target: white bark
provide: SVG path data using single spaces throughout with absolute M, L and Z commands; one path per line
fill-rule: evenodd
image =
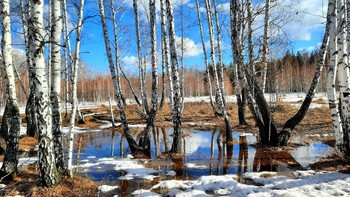
M 162 35 L 163 49 L 162 47 L 163 52 L 163 56 L 162 58 L 164 59 L 165 67 L 167 71 L 169 91 L 170 109 L 173 109 L 174 88 L 173 87 L 172 74 L 170 65 L 169 54 L 169 41 L 167 37 L 166 28 L 166 12 L 165 1 L 160 1 L 161 13 L 161 27 Z
M 51 25 L 51 55 L 50 53 L 51 59 L 51 94 L 52 114 L 52 118 L 54 141 L 56 164 L 58 168 L 64 168 L 63 150 L 61 124 L 62 124 L 61 117 L 60 108 L 61 86 L 61 38 L 62 22 L 61 5 L 59 0 L 51 0 L 51 15 L 52 13 L 51 20 L 52 18 Z
M 183 4 L 183 0 L 181 0 L 181 35 L 181 59 L 180 57 L 181 65 L 181 83 L 180 81 L 181 87 L 181 113 L 183 113 L 184 107 L 185 89 L 185 84 L 184 77 L 185 79 L 184 58 L 184 25 L 184 21 Z
M 204 57 L 205 66 L 206 66 L 205 76 L 207 80 L 207 86 L 209 94 L 210 103 L 214 114 L 217 114 L 217 112 L 213 99 L 212 91 L 211 78 L 209 69 L 209 65 L 208 60 L 206 48 L 204 39 L 202 22 L 201 19 L 199 7 L 199 2 L 200 1 L 196 0 L 196 5 L 197 15 L 200 31 L 201 40 Z
M 262 92 L 265 93 L 266 89 L 266 84 L 267 66 L 268 56 L 269 50 L 268 41 L 269 25 L 269 20 L 270 4 L 270 0 L 266 0 L 265 5 L 265 9 L 264 26 L 263 45 L 263 51 L 262 64 L 263 68 L 262 77 Z
M 150 115 L 155 117 L 156 113 L 158 104 L 158 77 L 157 52 L 157 48 L 156 29 L 156 11 L 155 0 L 151 0 L 149 1 L 150 11 L 150 24 L 151 44 L 151 50 L 152 58 L 151 56 L 152 72 L 152 91 L 151 106 Z
M 252 9 L 253 9 L 251 4 L 252 4 L 251 0 L 247 0 L 247 8 L 248 32 L 248 63 L 251 68 L 252 72 L 252 79 L 254 82 L 255 78 L 255 73 L 254 56 L 253 36 L 253 24 Z M 252 91 L 253 96 L 254 94 L 254 87 Z
M 178 153 L 182 152 L 182 125 L 181 104 L 181 95 L 179 74 L 178 69 L 179 69 L 179 65 L 177 57 L 176 45 L 175 36 L 175 30 L 173 10 L 172 4 L 172 0 L 165 0 L 166 4 L 167 15 L 168 23 L 168 28 L 170 47 L 171 62 L 172 72 L 172 76 L 174 91 L 174 96 L 173 100 L 174 108 L 172 108 L 172 117 L 174 128 L 174 133 L 173 142 L 171 150 L 171 152 Z
M 71 61 L 72 57 L 70 43 L 70 36 L 68 30 L 68 16 L 67 9 L 66 0 L 61 0 L 61 3 L 63 19 L 64 39 L 65 48 L 64 49 L 64 57 L 65 63 L 64 61 L 65 77 L 65 104 L 66 116 L 68 112 L 69 90 L 69 73 L 68 69 L 70 64 L 71 66 Z
M 217 101 L 223 115 L 225 121 L 226 129 L 226 141 L 231 143 L 232 139 L 232 133 L 229 119 L 228 114 L 226 110 L 225 104 L 223 102 L 222 98 L 222 94 L 219 83 L 219 79 L 216 66 L 215 43 L 214 45 L 214 31 L 212 17 L 212 10 L 210 2 L 210 0 L 205 0 L 205 1 L 207 16 L 209 31 L 210 39 L 211 53 L 211 57 L 213 70 L 214 78 L 215 90 L 217 97 Z
M 33 85 L 34 81 L 34 70 L 32 60 L 32 55 L 30 51 L 30 48 L 29 37 L 31 34 L 31 30 L 29 27 L 29 13 L 31 12 L 29 4 L 29 1 L 26 2 L 26 6 L 23 1 L 23 0 L 20 1 L 21 5 L 21 10 L 22 14 L 21 15 L 23 31 L 26 50 L 26 57 L 28 69 L 29 85 L 30 91 L 28 99 L 26 105 L 25 114 L 26 112 L 27 131 L 27 135 L 32 136 L 38 136 L 37 116 L 36 112 L 35 95 L 35 90 Z
M 338 103 L 336 93 L 335 87 L 337 70 L 338 64 L 338 57 L 337 50 L 338 52 L 337 39 L 337 23 L 338 23 L 337 19 L 336 4 L 336 0 L 330 0 L 328 6 L 332 13 L 330 28 L 330 64 L 328 72 L 327 85 L 327 93 L 329 102 L 329 106 L 331 110 L 333 126 L 335 134 L 336 146 L 337 150 L 338 148 L 339 150 L 342 145 L 343 139 L 343 132 L 340 115 L 338 107 Z
M 339 45 L 338 52 L 338 71 L 337 73 L 339 86 L 340 96 L 339 96 L 342 125 L 344 134 L 343 143 L 343 152 L 345 155 L 349 155 L 350 147 L 349 148 L 350 120 L 350 78 L 348 57 L 347 34 L 348 34 L 346 25 L 347 23 L 346 1 L 344 0 L 338 0 L 337 10 L 338 24 L 339 24 L 338 31 L 338 39 L 337 44 Z
M 44 50 L 44 31 L 43 20 L 44 2 L 41 0 L 36 1 L 31 1 L 31 15 L 29 20 L 29 24 L 31 35 L 30 41 L 31 45 L 31 51 L 33 59 L 34 72 L 35 78 L 34 82 L 35 92 L 35 99 L 38 104 L 37 109 L 39 133 L 39 167 L 41 180 L 43 185 L 47 186 L 51 186 L 56 184 L 59 180 L 56 167 L 55 160 L 55 156 L 54 152 L 52 131 L 51 114 L 51 110 L 50 101 L 48 93 L 48 86 L 45 69 Z
M 142 62 L 141 43 L 140 32 L 139 25 L 138 6 L 137 0 L 133 0 L 134 15 L 135 21 L 136 38 L 138 55 L 139 76 L 140 84 L 141 99 L 142 101 L 143 110 L 147 115 L 149 112 L 147 100 L 147 97 L 145 83 L 144 70 Z
M 12 45 L 11 32 L 10 9 L 10 4 L 9 0 L 4 0 L 0 2 L 0 18 L 2 29 L 2 38 L 1 43 L 2 61 L 3 65 L 1 66 L 1 70 L 5 71 L 6 93 L 7 98 L 6 103 L 6 108 L 4 114 L 3 119 L 8 118 L 9 123 L 6 130 L 1 130 L 1 137 L 6 137 L 6 151 L 1 171 L 7 174 L 15 174 L 18 169 L 18 144 L 21 121 L 19 111 L 16 95 L 15 82 L 14 70 L 14 66 L 12 62 Z
M 69 132 L 68 136 L 69 144 L 67 169 L 69 173 L 70 176 L 73 177 L 73 173 L 72 169 L 73 169 L 72 163 L 73 157 L 73 152 L 74 132 L 75 118 L 77 110 L 78 101 L 77 96 L 77 79 L 80 56 L 80 46 L 81 32 L 83 27 L 82 25 L 84 6 L 84 0 L 80 0 L 80 4 L 76 32 L 76 37 L 75 50 L 72 67 L 72 112 L 69 127 Z
M 220 87 L 222 96 L 222 100 L 225 105 L 226 101 L 225 103 L 224 89 L 224 71 L 223 66 L 224 68 L 223 61 L 221 45 L 221 31 L 219 23 L 219 16 L 218 14 L 216 0 L 213 0 L 214 11 L 215 17 L 215 22 L 217 34 L 217 48 L 219 61 L 218 76 L 220 84 L 219 83 Z
M 138 147 L 135 138 L 129 129 L 127 120 L 122 99 L 121 90 L 119 84 L 119 74 L 118 69 L 116 69 L 113 62 L 113 58 L 109 40 L 106 20 L 104 8 L 103 0 L 99 0 L 100 16 L 101 20 L 104 39 L 107 55 L 110 71 L 112 78 L 113 83 L 115 90 L 115 96 L 117 100 L 118 107 L 124 133 L 125 136 L 127 140 L 132 153 L 136 153 L 134 152 L 137 151 Z

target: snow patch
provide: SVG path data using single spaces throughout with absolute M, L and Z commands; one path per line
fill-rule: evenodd
M 140 165 L 139 160 L 132 160 L 128 158 L 121 159 L 109 158 L 101 158 L 96 161 L 97 162 L 91 163 L 85 163 L 78 166 L 81 168 L 90 168 L 92 167 L 96 168 L 107 165 L 111 165 L 114 166 L 114 170 L 118 171 L 122 171 L 126 173 L 126 175 L 119 177 L 119 179 L 124 180 L 131 180 L 136 178 L 139 179 L 143 179 L 152 180 L 157 176 L 153 174 L 159 173 L 159 171 L 153 169 L 145 168 L 141 163 Z
M 117 187 L 119 186 L 112 186 L 106 185 L 102 185 L 97 188 L 103 193 L 106 193 L 119 188 Z
M 336 172 L 318 172 L 310 170 L 308 171 L 297 171 L 292 174 L 296 177 L 294 178 L 280 175 L 274 172 L 260 172 L 246 173 L 243 175 L 243 179 L 248 179 L 253 181 L 257 185 L 248 185 L 238 182 L 238 175 L 211 176 L 203 176 L 196 180 L 192 181 L 167 180 L 159 182 L 159 183 L 152 187 L 152 189 L 167 189 L 172 190 L 165 195 L 168 196 L 210 196 L 213 194 L 217 196 L 219 195 L 238 196 L 347 196 L 350 192 L 350 175 Z
M 203 165 L 199 165 L 192 163 L 188 163 L 185 165 L 189 168 L 196 169 L 207 169 L 207 166 Z
M 151 190 L 147 190 L 141 189 L 142 190 L 137 190 L 132 193 L 132 195 L 139 197 L 159 197 L 162 196 L 158 194 L 150 191 Z
M 169 171 L 164 175 L 169 176 L 176 176 L 176 172 L 172 170 L 170 171 Z

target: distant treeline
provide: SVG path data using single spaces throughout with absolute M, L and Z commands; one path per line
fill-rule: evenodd
M 308 90 L 310 84 L 319 60 L 319 52 L 315 51 L 311 53 L 301 52 L 294 54 L 288 50 L 283 57 L 268 62 L 267 93 L 277 93 L 304 92 Z M 109 73 L 105 74 L 96 74 L 84 64 L 81 64 L 80 73 L 78 79 L 78 98 L 80 102 L 107 101 L 111 95 L 113 99 L 114 90 L 111 78 Z M 207 96 L 208 92 L 206 89 L 204 77 L 205 71 L 194 68 L 189 68 L 184 70 L 184 82 L 185 80 L 184 91 L 186 97 Z M 19 78 L 23 84 L 25 90 L 28 95 L 28 75 L 27 66 L 21 61 L 15 60 Z M 232 65 L 226 65 L 224 71 L 225 95 L 231 95 L 235 93 L 232 86 Z M 133 98 L 131 90 L 125 78 L 121 76 L 121 83 L 123 92 L 125 98 Z M 136 94 L 140 96 L 139 80 L 138 76 L 128 76 L 128 79 Z M 17 82 L 16 86 L 18 99 L 21 104 L 26 103 L 26 95 L 23 90 L 17 77 Z M 322 72 L 321 80 L 318 87 L 319 92 L 326 92 L 326 75 L 327 67 Z M 0 104 L 4 107 L 5 87 L 3 77 L 1 83 L 1 97 Z M 146 83 L 147 93 L 151 95 L 151 83 L 150 76 L 146 76 Z M 66 82 L 63 80 L 61 99 L 64 103 L 66 99 L 65 88 Z M 256 65 L 256 77 L 260 77 L 261 66 L 258 62 Z M 159 92 L 161 92 L 162 86 L 162 76 L 160 72 L 159 77 Z M 167 95 L 167 77 L 165 76 L 164 81 Z M 14 55 L 15 59 L 18 56 Z

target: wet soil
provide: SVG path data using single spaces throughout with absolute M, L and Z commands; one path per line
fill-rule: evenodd
M 164 142 L 159 144 L 164 148 L 159 148 L 158 153 L 153 153 L 154 162 L 147 164 L 152 168 L 173 170 L 177 172 L 176 177 L 164 177 L 171 179 L 192 179 L 207 174 L 242 173 L 247 172 L 250 165 L 250 171 L 256 171 L 254 163 L 258 162 L 261 170 L 277 171 L 286 165 L 289 170 L 309 168 L 307 169 L 350 172 L 348 164 L 338 157 L 336 153 L 332 152 L 321 157 L 317 154 L 317 160 L 306 167 L 296 160 L 291 152 L 301 147 L 316 147 L 321 144 L 331 148 L 335 145 L 332 130 L 330 111 L 327 107 L 322 108 L 310 109 L 303 121 L 293 131 L 292 136 L 308 136 L 292 138 L 288 147 L 276 148 L 259 147 L 254 140 L 243 143 L 238 133 L 231 154 L 217 143 L 220 131 L 225 129 L 223 118 L 214 116 L 208 103 L 185 103 L 183 115 L 183 128 L 189 130 L 194 130 L 198 133 L 204 130 L 204 137 L 209 139 L 208 144 L 214 144 L 214 148 L 207 147 L 200 151 L 191 158 L 185 157 L 185 163 L 183 159 L 177 160 L 171 160 L 168 155 L 160 153 L 165 151 Z M 21 170 L 17 179 L 10 183 L 6 189 L 1 191 L 0 195 L 18 195 L 39 196 L 44 193 L 52 192 L 52 196 L 89 196 L 87 190 L 96 196 L 98 185 L 104 183 L 112 183 L 122 174 L 114 172 L 115 176 L 96 178 L 87 173 L 80 174 L 88 178 L 65 179 L 60 186 L 50 189 L 41 188 L 38 182 L 38 172 L 36 167 L 29 167 Z M 102 139 L 108 139 L 119 142 L 119 152 L 109 149 L 107 155 L 99 155 L 103 157 L 111 154 L 115 156 L 124 156 L 127 152 L 127 143 L 121 139 L 122 128 L 118 127 L 104 129 L 105 131 L 98 134 L 81 134 L 75 138 L 75 152 L 80 153 L 92 147 L 100 152 L 106 142 Z M 97 108 L 82 110 L 85 122 L 76 125 L 91 130 L 98 129 L 107 122 L 111 122 L 111 117 L 108 106 L 103 105 Z M 251 114 L 247 113 L 248 126 L 238 126 L 237 107 L 235 103 L 228 103 L 227 107 L 233 129 L 239 133 L 248 133 L 256 137 L 257 133 Z M 282 127 L 285 121 L 297 112 L 297 108 L 285 103 L 277 103 L 273 108 L 273 114 L 278 127 Z M 126 195 L 136 188 L 129 185 L 137 185 L 136 189 L 149 188 L 162 177 L 150 182 L 141 180 L 127 181 L 120 181 L 119 186 L 124 189 L 117 190 L 119 195 Z M 166 105 L 158 113 L 155 125 L 159 128 L 168 128 L 172 126 L 170 108 Z M 137 105 L 127 105 L 126 110 L 128 119 L 131 124 L 146 124 L 136 112 Z M 37 139 L 24 136 L 20 140 L 20 151 L 24 152 L 33 151 L 37 143 Z M 184 164 L 193 162 L 196 166 L 207 165 L 205 169 L 191 168 Z M 78 195 L 71 195 L 66 192 L 59 193 L 55 190 L 70 191 L 78 191 Z M 70 116 L 63 116 L 63 126 L 68 126 Z M 116 122 L 118 122 L 118 109 L 113 107 Z M 141 132 L 143 128 L 132 128 L 136 132 Z M 189 131 L 188 139 L 193 138 L 194 134 Z M 112 139 L 111 133 L 116 137 Z M 248 152 L 254 149 L 254 153 Z M 248 156 L 251 160 L 245 160 Z M 99 182 L 88 182 L 94 180 Z M 83 185 L 87 188 L 79 187 Z M 22 125 L 25 126 L 25 120 Z M 112 195 L 112 193 L 104 195 Z

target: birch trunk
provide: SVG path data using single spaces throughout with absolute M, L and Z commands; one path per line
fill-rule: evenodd
M 136 36 L 137 47 L 138 55 L 138 60 L 139 74 L 140 86 L 141 98 L 143 107 L 143 111 L 147 114 L 149 113 L 146 90 L 145 83 L 144 71 L 142 63 L 141 43 L 139 24 L 138 7 L 138 5 L 137 0 L 133 0 L 133 5 L 135 22 Z
M 277 133 L 277 129 L 272 116 L 269 108 L 261 90 L 258 84 L 255 79 L 253 80 L 252 76 L 245 69 L 245 76 L 250 80 L 244 80 L 243 82 L 248 85 L 248 93 L 251 93 L 253 88 L 254 90 L 255 88 L 254 97 L 258 107 L 258 111 L 257 113 L 251 103 L 251 99 L 249 99 L 249 106 L 260 132 L 261 143 L 265 145 L 279 146 L 283 145 L 287 145 L 290 133 L 295 127 L 301 121 L 305 115 L 310 105 L 316 90 L 317 85 L 319 81 L 320 75 L 325 62 L 327 48 L 329 41 L 329 29 L 330 25 L 329 20 L 331 14 L 329 9 L 327 16 L 328 21 L 326 27 L 325 35 L 323 41 L 321 50 L 322 56 L 318 63 L 317 69 L 307 95 L 301 107 L 297 113 L 285 123 L 283 130 L 279 133 Z
M 244 31 L 242 27 L 244 23 L 240 7 L 241 7 L 240 1 L 231 1 L 231 8 L 230 6 L 231 12 L 230 16 L 231 24 L 231 33 L 232 31 L 231 40 L 232 50 L 234 61 L 234 78 L 233 83 L 235 88 L 235 92 L 237 100 L 238 110 L 239 125 L 247 125 L 245 118 L 246 97 L 246 93 L 245 86 L 239 83 L 244 81 L 243 64 L 244 63 L 243 56 L 244 48 L 242 43 L 243 37 L 242 35 Z
M 150 0 L 149 2 L 150 16 L 150 26 L 151 46 L 151 50 L 152 58 L 151 56 L 152 72 L 152 90 L 151 107 L 149 112 L 148 117 L 146 128 L 142 137 L 139 144 L 144 150 L 148 157 L 149 155 L 150 157 L 150 131 L 152 127 L 154 130 L 154 123 L 156 116 L 158 105 L 158 73 L 157 68 L 158 70 L 157 61 L 157 55 L 156 57 L 157 52 L 156 29 L 156 11 L 155 0 Z
M 255 72 L 254 58 L 254 54 L 253 37 L 253 27 L 252 6 L 252 2 L 251 0 L 247 0 L 247 12 L 248 34 L 248 59 L 249 65 L 251 68 L 252 75 L 253 81 L 255 80 L 255 76 L 256 70 Z M 254 96 L 254 90 L 253 88 L 252 93 Z
M 221 44 L 221 31 L 219 23 L 219 16 L 218 14 L 216 0 L 213 0 L 214 11 L 215 17 L 215 22 L 217 34 L 217 47 L 219 62 L 218 67 L 219 65 L 218 72 L 218 76 L 220 84 L 219 84 L 221 91 L 223 104 L 226 105 L 226 103 L 224 93 L 224 69 L 222 53 Z
M 170 65 L 169 52 L 169 41 L 167 37 L 166 28 L 166 12 L 165 1 L 160 1 L 161 13 L 161 26 L 162 38 L 163 46 L 162 51 L 163 49 L 163 54 L 162 59 L 164 59 L 165 67 L 167 71 L 168 82 L 169 88 L 169 97 L 170 109 L 173 109 L 174 107 L 174 102 L 173 104 L 174 96 L 174 90 L 173 86 L 172 73 Z
M 54 146 L 56 162 L 56 165 L 59 170 L 63 170 L 64 168 L 63 146 L 62 137 L 62 130 L 61 132 L 62 123 L 60 109 L 61 85 L 61 46 L 60 48 L 61 41 L 62 19 L 61 9 L 61 5 L 59 0 L 51 0 L 51 15 L 52 13 L 51 20 L 52 18 L 51 25 L 51 55 L 50 53 L 51 59 L 51 93 L 52 117 L 52 129 L 54 140 Z
M 28 68 L 29 80 L 29 86 L 30 90 L 25 109 L 27 126 L 27 135 L 34 137 L 34 136 L 38 136 L 37 114 L 36 113 L 35 94 L 35 90 L 33 85 L 34 77 L 34 73 L 33 75 L 34 70 L 32 62 L 32 55 L 30 52 L 29 38 L 30 30 L 28 21 L 29 17 L 30 9 L 29 2 L 28 0 L 26 5 L 25 6 L 23 0 L 20 1 L 21 5 L 21 15 L 22 25 L 26 50 L 26 59 Z
M 1 44 L 2 60 L 3 64 L 2 69 L 5 73 L 6 91 L 7 100 L 6 98 L 6 109 L 2 118 L 9 117 L 7 128 L 7 130 L 1 130 L 2 133 L 6 132 L 6 151 L 5 155 L 1 169 L 1 174 L 11 174 L 13 179 L 18 171 L 18 145 L 21 122 L 19 110 L 17 102 L 15 84 L 15 79 L 13 66 L 12 59 L 12 50 L 11 43 L 12 45 L 11 34 L 10 9 L 10 2 L 7 0 L 3 0 L 0 4 L 0 17 L 2 29 L 2 37 Z M 7 123 L 4 120 L 3 123 Z
M 161 81 L 162 79 L 162 85 L 161 89 L 162 89 L 161 93 L 161 97 L 159 107 L 160 110 L 164 109 L 163 108 L 166 95 L 166 82 L 165 78 L 166 73 L 165 70 L 166 72 L 165 63 L 164 47 L 164 43 L 162 37 L 161 40 L 161 47 L 162 51 L 161 53 L 162 57 L 161 61 L 162 67 L 162 76 Z
M 307 94 L 302 104 L 297 113 L 284 124 L 283 129 L 284 131 L 288 132 L 292 131 L 295 127 L 295 126 L 299 124 L 305 116 L 314 97 L 315 93 L 316 92 L 318 83 L 319 83 L 321 74 L 326 61 L 328 46 L 329 48 L 330 36 L 330 25 L 331 10 L 331 6 L 328 6 L 327 21 L 325 30 L 325 34 L 323 39 L 322 44 L 320 51 L 321 56 L 318 63 L 316 70 L 314 74 L 313 79 Z M 285 137 L 280 134 L 279 137 L 279 145 L 287 145 L 287 140 L 288 142 L 289 137 Z
M 72 164 L 73 158 L 73 149 L 74 135 L 75 117 L 76 115 L 78 102 L 77 97 L 77 79 L 80 56 L 81 31 L 82 31 L 83 26 L 82 25 L 84 6 L 84 0 L 80 0 L 78 19 L 76 31 L 76 35 L 75 50 L 72 67 L 72 112 L 69 125 L 68 144 L 68 154 L 67 169 L 70 177 L 73 177 L 73 168 Z
M 65 36 L 64 41 L 66 47 L 64 49 L 64 54 L 65 60 L 64 64 L 65 70 L 65 105 L 66 115 L 68 114 L 68 110 L 69 94 L 69 72 L 68 68 L 72 65 L 72 57 L 70 43 L 70 36 L 68 30 L 68 16 L 67 9 L 66 0 L 61 0 L 61 5 L 62 9 L 64 33 Z
M 172 4 L 172 0 L 165 0 L 166 4 L 167 17 L 168 21 L 168 30 L 170 42 L 170 50 L 172 74 L 172 78 L 174 90 L 174 95 L 173 102 L 174 106 L 172 109 L 172 119 L 174 127 L 174 131 L 173 142 L 171 150 L 171 152 L 176 153 L 181 153 L 182 151 L 182 124 L 181 105 L 181 101 L 180 82 L 179 73 L 178 71 L 179 65 L 177 57 L 176 45 L 175 36 L 175 30 L 173 10 Z
M 200 31 L 201 40 L 204 57 L 205 64 L 206 68 L 205 74 L 205 78 L 207 82 L 207 87 L 209 94 L 210 104 L 215 115 L 216 116 L 221 114 L 219 113 L 218 113 L 213 100 L 212 90 L 211 79 L 210 75 L 208 59 L 206 49 L 204 38 L 203 31 L 202 23 L 199 8 L 199 4 L 198 0 L 196 0 L 196 5 L 197 15 Z
M 212 10 L 210 2 L 210 0 L 205 0 L 206 9 L 208 22 L 210 39 L 211 53 L 211 59 L 212 61 L 214 78 L 215 90 L 217 97 L 217 101 L 223 115 L 226 127 L 226 142 L 232 142 L 232 131 L 227 111 L 222 99 L 222 93 L 219 84 L 219 79 L 216 66 L 215 46 L 214 43 L 214 32 L 212 18 Z
M 121 91 L 119 84 L 119 73 L 117 69 L 116 70 L 113 62 L 112 53 L 108 37 L 108 33 L 105 14 L 103 0 L 99 0 L 100 15 L 105 45 L 110 71 L 112 78 L 113 83 L 115 90 L 115 96 L 117 100 L 117 103 L 124 133 L 125 137 L 126 138 L 130 148 L 131 152 L 134 154 L 138 152 L 139 148 L 136 141 L 134 136 L 129 129 L 122 98 L 120 91 Z
M 30 36 L 31 50 L 33 61 L 35 79 L 33 84 L 35 89 L 35 100 L 37 104 L 37 108 L 39 135 L 39 148 L 38 152 L 39 156 L 39 172 L 41 179 L 41 183 L 45 186 L 52 186 L 58 183 L 60 179 L 56 166 L 52 130 L 50 98 L 49 100 L 47 81 L 45 70 L 44 49 L 44 31 L 43 20 L 44 2 L 41 0 L 36 1 L 31 1 L 31 15 L 29 20 Z
M 181 65 L 181 74 L 180 78 L 181 82 L 180 81 L 181 91 L 181 113 L 183 113 L 184 107 L 185 89 L 185 82 L 184 77 L 185 79 L 184 58 L 184 25 L 184 21 L 183 4 L 183 0 L 181 0 L 181 35 L 181 59 L 180 57 Z
M 346 0 L 338 0 L 337 11 L 337 15 L 339 24 L 338 29 L 338 39 L 336 44 L 340 45 L 339 46 L 338 51 L 338 70 L 337 74 L 339 86 L 340 95 L 339 96 L 340 105 L 339 105 L 341 121 L 343 129 L 343 142 L 342 151 L 345 156 L 350 156 L 350 138 L 349 140 L 350 134 L 350 78 L 348 57 L 347 34 L 348 34 L 347 29 L 347 19 Z
M 343 138 L 343 132 L 341 122 L 338 105 L 338 102 L 335 89 L 337 69 L 338 65 L 338 57 L 337 50 L 338 52 L 337 41 L 337 19 L 336 4 L 336 0 L 330 0 L 328 7 L 332 12 L 332 16 L 330 20 L 330 65 L 328 70 L 327 85 L 327 93 L 329 102 L 329 106 L 331 111 L 332 116 L 333 128 L 335 133 L 336 147 L 339 150 L 341 150 Z
M 268 38 L 269 24 L 270 0 L 266 0 L 265 3 L 265 9 L 264 26 L 263 45 L 263 50 L 262 65 L 263 69 L 262 76 L 262 92 L 265 93 L 266 89 L 266 84 L 267 68 L 268 50 L 269 50 L 268 43 Z

